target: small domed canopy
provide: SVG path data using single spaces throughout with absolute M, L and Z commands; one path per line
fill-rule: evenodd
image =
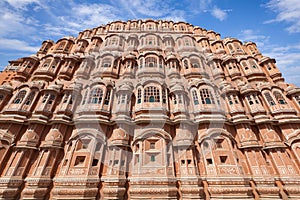
M 129 138 L 129 134 L 123 129 L 121 128 L 117 128 L 116 130 L 115 128 L 112 134 L 110 139 L 111 141 L 111 145 L 121 146 L 125 146 L 128 145 Z
M 61 132 L 57 129 L 51 129 L 45 138 L 45 141 L 43 141 L 41 146 L 44 147 L 49 146 L 56 147 L 60 147 L 63 141 L 63 136 Z
M 30 129 L 31 130 L 27 130 L 23 135 L 20 140 L 17 144 L 18 147 L 27 147 L 31 148 L 36 147 L 39 141 L 39 137 L 37 133 L 35 131 Z

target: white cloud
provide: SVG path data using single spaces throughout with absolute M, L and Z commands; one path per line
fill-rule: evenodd
M 40 4 L 40 0 L 5 0 L 6 2 L 16 9 L 26 9 L 26 6 L 30 4 L 38 4 L 38 5 Z
M 296 84 L 299 88 L 300 86 L 300 78 L 299 80 L 300 74 L 300 42 L 299 44 L 283 46 L 273 45 L 269 45 L 264 47 L 263 50 L 264 50 L 263 54 L 272 58 L 275 58 L 277 63 L 276 64 L 283 74 L 283 76 L 286 80 L 286 82 Z
M 254 42 L 256 43 L 259 49 L 263 49 L 264 47 L 269 41 L 270 36 L 266 36 L 259 33 L 258 31 L 250 29 L 248 29 L 240 31 L 242 33 L 238 35 L 239 39 L 244 42 L 250 42 L 248 41 Z
M 227 16 L 227 14 L 225 10 L 221 10 L 221 9 L 215 6 L 211 11 L 212 16 L 213 16 L 221 21 L 225 20 Z
M 296 33 L 300 32 L 300 5 L 298 0 L 270 0 L 266 5 L 266 7 L 273 11 L 277 13 L 277 15 L 275 19 L 267 21 L 264 23 L 281 22 L 286 22 L 291 25 L 286 29 L 286 30 L 291 33 Z
M 20 51 L 36 53 L 39 48 L 40 47 L 31 46 L 27 43 L 23 41 L 15 39 L 10 39 L 0 38 L 0 49 L 11 50 L 15 50 Z

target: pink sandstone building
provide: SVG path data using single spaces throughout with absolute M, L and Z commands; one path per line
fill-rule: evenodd
M 234 38 L 221 39 L 220 34 L 187 23 L 158 20 L 130 20 L 126 22 L 118 21 L 80 32 L 78 37 L 64 37 L 55 42 L 46 39 L 36 54 L 9 62 L 4 75 L 14 74 L 0 86 L 0 199 L 101 199 L 105 200 L 118 199 L 126 200 L 149 199 L 164 200 L 189 199 L 295 199 L 300 200 L 300 88 L 285 82 L 274 59 L 262 55 L 253 42 L 244 43 Z

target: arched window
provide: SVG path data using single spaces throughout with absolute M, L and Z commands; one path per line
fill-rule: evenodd
M 154 86 L 149 86 L 145 88 L 144 93 L 144 102 L 160 102 L 160 92 L 158 88 Z
M 59 46 L 58 46 L 57 50 L 63 50 L 64 46 L 65 46 L 66 42 L 60 42 Z
M 249 62 L 252 67 L 252 68 L 256 69 L 257 68 L 257 64 L 252 60 L 249 61 Z
M 210 91 L 207 89 L 201 89 L 200 92 L 200 96 L 202 104 L 215 104 L 215 101 L 211 91 Z
M 21 104 L 26 95 L 27 91 L 26 93 L 26 90 L 21 90 L 18 94 L 13 102 L 13 104 Z
M 148 57 L 145 59 L 146 67 L 156 67 L 157 65 L 157 59 L 154 57 Z
M 102 67 L 109 68 L 107 67 L 111 67 L 112 60 L 111 59 L 111 58 L 107 58 L 103 59 L 102 63 Z
M 30 105 L 32 102 L 35 96 L 36 92 L 31 92 L 28 96 L 25 101 L 25 105 Z
M 191 64 L 192 68 L 200 68 L 200 64 L 198 59 L 191 59 Z
M 265 92 L 264 95 L 266 99 L 270 106 L 272 106 L 276 105 L 275 101 L 274 100 L 269 92 Z
M 258 98 L 256 94 L 250 94 L 246 96 L 247 99 L 250 105 L 253 105 L 255 102 L 255 104 L 259 104 L 259 102 Z
M 227 97 L 229 105 L 238 104 L 239 104 L 239 102 L 238 98 L 236 94 L 232 94 L 234 95 L 228 95 Z
M 196 91 L 194 89 L 192 92 L 192 96 L 194 104 L 197 105 L 199 104 L 198 96 Z
M 103 91 L 99 88 L 96 88 L 92 90 L 90 94 L 89 103 L 94 104 L 101 104 L 103 95 Z
M 284 98 L 280 92 L 276 91 L 273 92 L 273 93 L 276 99 L 279 104 L 287 104 Z
M 184 38 L 184 45 L 187 46 L 191 46 L 191 43 L 190 38 Z
M 247 70 L 249 69 L 248 65 L 246 61 L 244 61 L 243 60 L 242 65 L 246 71 Z
M 149 37 L 147 37 L 146 40 L 146 44 L 149 45 L 155 45 L 155 38 L 151 36 Z

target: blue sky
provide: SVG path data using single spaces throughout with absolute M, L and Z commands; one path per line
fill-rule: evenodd
M 256 43 L 263 54 L 276 59 L 278 65 L 288 83 L 293 83 L 300 87 L 300 5 L 299 0 L 186 0 L 177 1 L 173 0 L 110 0 L 106 1 L 96 0 L 87 1 L 79 0 L 1 0 L 0 5 L 0 68 L 2 70 L 7 65 L 9 60 L 13 60 L 36 53 L 43 41 L 49 39 L 56 41 L 61 37 L 70 35 L 77 36 L 80 31 L 98 26 L 115 20 L 142 19 L 152 18 L 153 19 L 167 19 L 175 21 L 184 21 L 197 26 L 220 33 L 222 38 L 229 37 L 234 37 L 244 41 L 252 41 Z

